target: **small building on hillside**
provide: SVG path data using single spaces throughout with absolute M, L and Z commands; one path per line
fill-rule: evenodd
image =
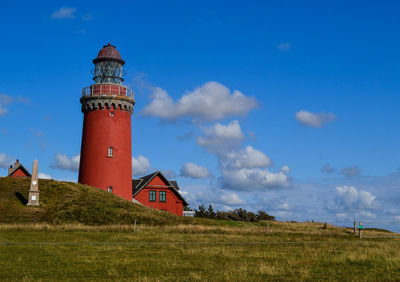
M 17 159 L 13 167 L 11 164 L 8 170 L 8 177 L 17 178 L 30 178 L 31 176 L 30 172 L 20 163 L 18 159 Z
M 138 203 L 153 208 L 176 214 L 176 215 L 181 216 L 183 215 L 183 207 L 188 205 L 188 204 L 179 191 L 179 187 L 176 181 L 168 181 L 165 177 L 159 170 L 153 173 L 138 179 L 133 179 L 132 182 L 133 202 Z

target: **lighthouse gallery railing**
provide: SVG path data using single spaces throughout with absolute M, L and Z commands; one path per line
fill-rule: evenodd
M 132 99 L 134 99 L 134 94 L 133 90 L 125 86 L 117 84 L 95 84 L 88 87 L 84 87 L 82 90 L 82 97 L 93 96 L 119 96 L 126 97 Z

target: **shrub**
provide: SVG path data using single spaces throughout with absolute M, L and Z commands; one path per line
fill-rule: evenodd
M 233 210 L 223 211 L 218 211 L 214 212 L 212 205 L 209 205 L 208 209 L 206 209 L 204 204 L 201 204 L 197 211 L 195 208 L 196 217 L 209 218 L 226 220 L 241 221 L 252 222 L 256 222 L 262 220 L 275 220 L 275 217 L 268 214 L 264 211 L 261 210 L 257 211 L 257 214 L 253 213 L 241 208 Z

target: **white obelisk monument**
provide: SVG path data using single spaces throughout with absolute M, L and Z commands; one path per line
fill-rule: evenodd
M 38 178 L 38 160 L 34 160 L 32 173 L 31 184 L 29 193 L 29 197 L 28 201 L 27 206 L 39 206 L 39 197 Z

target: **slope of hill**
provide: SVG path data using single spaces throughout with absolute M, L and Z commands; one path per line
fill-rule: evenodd
M 30 179 L 16 179 L 5 177 L 0 177 L 0 223 L 48 223 L 52 224 L 75 223 L 79 223 L 91 225 L 116 224 L 129 224 L 133 223 L 135 219 L 142 223 L 151 224 L 166 224 L 174 222 L 181 223 L 193 221 L 193 219 L 178 217 L 174 215 L 135 204 L 122 199 L 114 195 L 98 189 L 79 184 L 67 182 L 60 182 L 52 180 L 39 180 L 40 199 L 41 207 L 29 207 L 25 206 L 27 201 L 30 184 Z

